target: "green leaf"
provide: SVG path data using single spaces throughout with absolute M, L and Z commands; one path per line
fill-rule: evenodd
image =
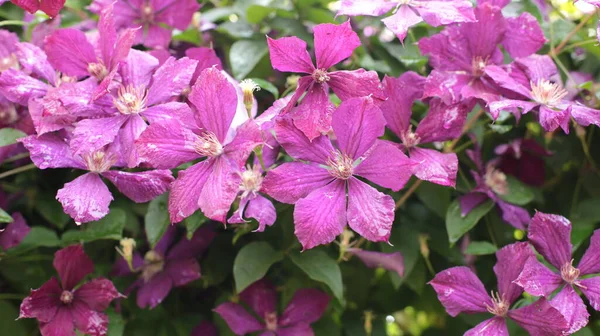
M 200 211 L 196 211 L 195 213 L 188 217 L 184 219 L 184 224 L 186 228 L 187 233 L 187 237 L 188 239 L 192 239 L 194 232 L 207 222 L 208 218 L 204 216 L 202 212 Z
M 249 6 L 246 12 L 246 17 L 248 22 L 254 24 L 260 23 L 262 21 L 268 16 L 272 13 L 276 11 L 276 9 L 274 8 L 264 6 L 256 5 L 252 5 L 250 6 Z
M 106 312 L 108 316 L 109 320 L 109 322 L 107 336 L 123 336 L 125 329 L 125 322 L 122 316 L 114 311 L 114 310 L 111 309 Z
M 98 221 L 82 224 L 82 230 L 69 230 L 62 235 L 63 244 L 67 245 L 78 242 L 89 242 L 106 239 L 119 240 L 122 238 L 122 233 L 126 223 L 126 212 L 118 208 L 113 208 L 108 215 Z
M 513 204 L 520 205 L 525 205 L 529 203 L 533 200 L 535 196 L 533 190 L 528 186 L 523 183 L 513 176 L 507 175 L 508 193 L 504 195 L 498 195 L 505 201 Z
M 49 193 L 44 193 L 39 195 L 36 199 L 35 206 L 36 210 L 41 214 L 43 218 L 54 225 L 59 229 L 63 229 L 69 221 L 70 217 L 64 212 L 60 203 L 56 200 L 54 196 Z
M 450 203 L 450 189 L 439 185 L 428 182 L 423 182 L 416 192 L 417 196 L 428 208 L 432 210 L 442 218 L 444 218 Z
M 465 252 L 466 254 L 473 255 L 487 255 L 495 253 L 497 251 L 497 247 L 491 243 L 486 241 L 472 241 L 467 248 Z
M 343 302 L 343 286 L 341 272 L 338 264 L 322 250 L 309 250 L 301 253 L 297 252 L 290 254 L 291 261 L 305 272 L 310 278 L 316 281 L 322 282 L 329 287 L 340 302 Z
M 149 202 L 148 210 L 145 216 L 145 230 L 149 244 L 153 249 L 166 231 L 170 223 L 170 220 L 168 210 L 168 194 L 164 194 Z
M 6 301 L 0 301 L 0 335 L 13 336 L 24 336 L 28 335 L 25 325 L 22 321 L 15 321 L 19 315 L 18 309 L 13 305 Z
M 13 219 L 7 212 L 0 208 L 0 223 L 9 223 L 13 221 Z
M 231 48 L 229 57 L 232 70 L 234 77 L 239 80 L 245 78 L 250 73 L 263 57 L 267 54 L 268 50 L 266 42 L 263 40 L 241 40 L 234 43 Z
M 19 245 L 7 251 L 7 254 L 12 255 L 17 255 L 34 249 L 40 247 L 54 247 L 59 246 L 61 242 L 56 233 L 52 230 L 48 228 L 39 226 L 34 226 L 24 239 L 23 239 Z
M 11 128 L 3 128 L 1 129 L 0 130 L 0 147 L 9 145 L 17 143 L 17 139 L 25 137 L 26 135 L 25 133 L 19 130 Z
M 257 84 L 263 89 L 269 92 L 277 99 L 279 98 L 279 92 L 276 86 L 275 86 L 271 83 L 263 79 L 255 78 L 251 78 L 251 80 L 255 82 Z
M 512 130 L 513 126 L 511 125 L 506 125 L 492 124 L 494 125 L 489 125 L 490 129 L 496 133 L 501 134 L 507 133 L 508 132 Z
M 383 46 L 391 55 L 402 63 L 406 67 L 414 70 L 418 70 L 426 64 L 428 60 L 428 58 L 422 55 L 416 45 L 408 44 L 408 43 L 403 46 L 399 44 L 385 43 L 384 42 Z
M 233 267 L 233 273 L 236 286 L 236 290 L 239 294 L 250 285 L 265 276 L 269 268 L 275 263 L 279 261 L 283 258 L 283 253 L 279 251 L 275 251 L 267 242 L 252 242 L 241 249 L 236 256 Z
M 490 200 L 487 201 L 474 208 L 470 213 L 463 217 L 461 214 L 460 204 L 458 199 L 450 204 L 446 216 L 446 226 L 450 243 L 453 244 L 457 242 L 461 237 L 475 226 L 479 221 L 484 216 L 494 207 L 494 203 Z

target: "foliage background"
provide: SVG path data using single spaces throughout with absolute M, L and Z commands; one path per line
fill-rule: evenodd
M 389 252 L 402 251 L 406 268 L 404 279 L 380 269 L 368 269 L 357 258 L 338 262 L 339 248 L 334 244 L 299 254 L 300 247 L 293 233 L 292 206 L 279 203 L 277 223 L 262 234 L 250 232 L 255 224 L 229 227 L 221 232 L 201 261 L 203 277 L 190 285 L 174 289 L 165 301 L 154 310 L 140 310 L 132 299 L 122 301 L 122 314 L 110 311 L 110 336 L 131 335 L 188 335 L 194 326 L 206 318 L 217 323 L 221 335 L 232 335 L 227 327 L 211 309 L 235 295 L 236 289 L 267 274 L 278 286 L 282 308 L 298 288 L 319 287 L 335 296 L 324 318 L 313 326 L 317 335 L 459 335 L 483 319 L 478 315 L 449 318 L 427 282 L 436 273 L 448 267 L 465 264 L 465 258 L 476 256 L 475 265 L 478 274 L 488 289 L 494 288 L 494 249 L 524 238 L 524 234 L 503 223 L 494 210 L 472 223 L 469 240 L 482 243 L 471 244 L 464 254 L 465 243 L 449 244 L 447 213 L 456 197 L 468 191 L 473 183 L 467 173 L 472 167 L 464 152 L 473 143 L 464 136 L 455 147 L 461 163 L 456 190 L 423 182 L 397 212 L 390 245 L 367 243 L 361 247 Z M 95 262 L 95 275 L 108 275 L 117 255 L 115 249 L 121 237 L 135 237 L 139 250 L 144 250 L 145 233 L 158 238 L 168 225 L 165 196 L 146 204 L 135 204 L 116 193 L 110 215 L 98 222 L 76 227 L 54 198 L 56 191 L 77 172 L 62 170 L 32 170 L 0 179 L 1 188 L 15 198 L 7 212 L 22 211 L 33 231 L 20 246 L 0 254 L 0 335 L 21 336 L 38 334 L 36 322 L 32 320 L 16 320 L 21 299 L 53 275 L 52 256 L 57 249 L 75 242 L 85 242 L 87 252 Z M 213 0 L 203 2 L 199 21 L 217 25 L 214 30 L 200 32 L 195 28 L 176 33 L 172 47 L 179 51 L 190 45 L 213 46 L 226 68 L 237 79 L 252 78 L 264 88 L 255 95 L 263 112 L 282 92 L 289 91 L 290 79 L 271 68 L 265 36 L 298 36 L 312 46 L 311 27 L 320 23 L 345 21 L 344 17 L 335 17 L 335 2 L 327 0 Z M 584 135 L 544 134 L 537 122 L 527 116 L 516 125 L 513 117 L 500 120 L 494 124 L 485 115 L 473 122 L 471 130 L 483 146 L 485 159 L 491 158 L 496 145 L 521 137 L 534 138 L 555 154 L 545 159 L 546 182 L 542 188 L 523 187 L 515 196 L 530 209 L 564 215 L 572 220 L 576 260 L 585 250 L 590 235 L 600 221 L 600 175 L 595 163 L 600 160 L 600 136 L 591 126 Z M 429 73 L 427 58 L 420 54 L 415 42 L 440 30 L 423 24 L 412 29 L 403 46 L 390 32 L 385 32 L 379 18 L 362 17 L 351 19 L 363 45 L 342 66 L 347 69 L 363 68 L 396 77 L 410 69 L 424 75 Z M 572 35 L 557 58 L 565 69 L 598 75 L 600 53 L 595 36 L 596 17 Z M 507 17 L 525 11 L 532 13 L 542 22 L 549 44 L 538 53 L 546 53 L 572 31 L 582 15 L 569 4 L 555 3 L 556 9 L 547 22 L 531 2 L 524 0 L 512 2 L 505 10 Z M 88 19 L 87 1 L 69 0 L 63 12 L 63 27 Z M 22 20 L 23 11 L 9 3 L 0 8 L 1 26 L 28 36 L 20 27 L 9 22 Z M 590 324 L 576 335 L 600 335 L 600 314 L 591 310 Z M 179 226 L 190 232 L 205 222 L 201 214 L 196 214 Z M 590 105 L 598 108 L 597 86 L 592 82 L 584 84 Z M 131 283 L 131 279 L 111 278 L 122 292 Z M 15 163 L 5 161 L 0 168 L 0 173 L 13 168 Z M 511 336 L 526 333 L 511 323 Z M 397 201 L 406 193 L 406 189 L 392 195 Z M 416 104 L 415 111 L 423 114 L 426 107 Z M 591 149 L 588 156 L 583 148 Z

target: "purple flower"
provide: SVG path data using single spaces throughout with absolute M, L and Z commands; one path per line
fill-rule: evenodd
M 283 72 L 294 72 L 308 74 L 299 80 L 297 89 L 286 107 L 282 112 L 287 114 L 305 93 L 307 94 L 296 109 L 292 111 L 292 116 L 295 126 L 299 129 L 311 140 L 329 131 L 331 127 L 331 118 L 334 108 L 328 97 L 329 86 L 342 101 L 355 97 L 361 97 L 371 95 L 375 98 L 384 100 L 377 72 L 362 69 L 351 71 L 338 71 L 328 72 L 329 68 L 349 57 L 360 44 L 360 40 L 348 21 L 340 25 L 328 24 L 321 24 L 314 27 L 314 37 L 316 60 L 316 67 L 314 66 L 310 56 L 306 49 L 306 43 L 296 37 L 286 37 L 275 40 L 267 37 L 270 53 L 271 62 L 274 68 Z
M 135 143 L 141 159 L 156 168 L 174 168 L 184 163 L 201 158 L 207 158 L 180 172 L 172 187 L 169 200 L 169 210 L 171 221 L 176 223 L 191 215 L 200 208 L 206 217 L 225 223 L 227 214 L 238 193 L 242 180 L 239 173 L 255 146 L 263 142 L 260 131 L 256 123 L 249 121 L 238 127 L 232 127 L 238 106 L 238 94 L 235 88 L 216 67 L 204 70 L 194 85 L 188 98 L 194 110 L 193 120 L 184 126 L 179 121 L 171 120 L 151 124 Z
M 97 14 L 114 3 L 115 9 L 115 25 L 118 29 L 143 27 L 137 31 L 134 44 L 142 44 L 149 48 L 163 47 L 167 47 L 171 40 L 172 29 L 186 30 L 191 23 L 193 14 L 201 7 L 196 0 L 95 0 L 89 7 L 89 10 Z
M 273 286 L 268 280 L 263 279 L 256 282 L 240 293 L 240 300 L 251 308 L 260 321 L 251 314 L 240 304 L 228 302 L 223 303 L 214 309 L 225 321 L 233 332 L 237 335 L 244 335 L 255 332 L 261 331 L 260 335 L 267 336 L 305 336 L 314 335 L 310 324 L 319 320 L 324 313 L 329 303 L 330 299 L 328 295 L 316 289 L 301 289 L 296 292 L 288 304 L 281 316 L 277 316 L 277 295 Z
M 393 143 L 377 139 L 384 134 L 385 121 L 381 112 L 370 97 L 348 99 L 343 102 L 333 115 L 332 127 L 336 138 L 337 149 L 333 145 L 329 138 L 323 135 L 316 138 L 311 141 L 286 118 L 280 119 L 275 127 L 277 139 L 290 156 L 299 161 L 285 163 L 267 173 L 262 185 L 263 191 L 280 202 L 294 204 L 295 233 L 305 249 L 332 242 L 343 230 L 347 223 L 362 236 L 372 241 L 388 241 L 394 217 L 394 202 L 391 196 L 382 193 L 354 176 L 359 176 L 382 186 L 396 191 L 402 188 L 410 177 L 415 164 Z
M 10 68 L 16 68 L 18 64 L 18 60 L 15 54 L 16 50 L 16 46 L 19 41 L 19 37 L 14 33 L 6 30 L 0 29 L 0 73 Z
M 419 124 L 417 128 L 413 133 L 411 124 L 412 106 L 414 101 L 422 96 L 425 79 L 414 72 L 406 72 L 400 78 L 385 77 L 383 82 L 385 92 L 389 98 L 381 106 L 387 125 L 401 140 L 404 150 L 409 154 L 410 158 L 418 164 L 415 168 L 414 175 L 420 179 L 446 186 L 455 186 L 458 164 L 457 156 L 453 153 L 441 153 L 435 149 L 419 148 L 417 145 L 454 139 L 461 134 L 468 112 L 468 107 L 463 104 L 446 105 L 438 99 L 430 101 L 430 109 L 427 115 Z
M 0 246 L 3 250 L 7 250 L 20 244 L 20 243 L 27 235 L 30 231 L 30 228 L 23 217 L 20 213 L 13 213 L 12 215 L 13 221 L 6 226 L 3 230 L 0 230 Z
M 498 207 L 504 221 L 518 229 L 525 229 L 530 220 L 530 215 L 526 209 L 502 200 L 501 196 L 509 192 L 506 175 L 497 168 L 497 163 L 495 160 L 487 163 L 485 166 L 481 157 L 481 148 L 476 143 L 475 150 L 466 150 L 467 154 L 475 164 L 477 170 L 472 170 L 471 174 L 475 180 L 476 184 L 475 188 L 469 193 L 459 198 L 462 216 L 469 214 L 475 207 L 488 200 L 492 200 Z
M 342 0 L 340 9 L 338 15 L 360 16 L 359 15 L 381 16 L 393 9 L 393 14 L 382 21 L 398 38 L 402 42 L 406 36 L 410 27 L 414 26 L 423 21 L 435 27 L 460 22 L 471 22 L 476 21 L 471 1 L 465 0 L 355 0 Z
M 117 72 L 120 62 L 126 58 L 132 45 L 136 33 L 136 29 L 126 29 L 118 36 L 114 24 L 113 6 L 109 5 L 101 12 L 98 24 L 98 37 L 96 46 L 89 42 L 85 34 L 81 31 L 70 28 L 57 30 L 51 35 L 46 38 L 44 47 L 49 61 L 56 69 L 69 76 L 80 77 L 90 76 L 95 78 L 99 83 L 93 94 L 93 100 L 98 99 L 106 93 Z
M 138 253 L 133 254 L 133 267 L 135 272 L 140 272 L 140 278 L 126 291 L 127 295 L 137 288 L 137 296 L 136 301 L 139 308 L 155 308 L 166 298 L 173 287 L 183 286 L 201 277 L 200 268 L 197 258 L 202 255 L 215 237 L 215 232 L 207 227 L 203 227 L 197 230 L 191 239 L 183 237 L 176 243 L 174 243 L 177 232 L 176 226 L 170 226 L 154 248 L 145 253 L 144 258 Z M 127 276 L 132 274 L 124 258 L 119 258 L 113 268 L 112 274 L 118 276 Z
M 498 281 L 498 292 L 491 292 L 491 298 L 487 293 L 483 284 L 469 268 L 463 266 L 453 267 L 438 273 L 430 283 L 436 292 L 440 301 L 445 308 L 448 314 L 454 317 L 461 313 L 471 314 L 488 312 L 494 315 L 491 319 L 485 320 L 464 334 L 469 335 L 504 336 L 508 335 L 506 319 L 511 319 L 532 335 L 545 336 L 560 335 L 568 329 L 568 324 L 558 310 L 554 308 L 543 298 L 525 307 L 514 309 L 509 308 L 522 293 L 523 289 L 513 283 L 523 268 L 523 266 L 529 258 L 536 258 L 528 244 L 523 242 L 508 245 L 496 252 L 497 262 L 493 269 Z
M 372 268 L 381 267 L 387 270 L 395 272 L 401 277 L 404 276 L 404 258 L 400 252 L 389 253 L 385 253 L 365 250 L 357 248 L 349 248 L 347 251 L 351 254 L 357 256 L 367 267 Z
M 11 0 L 11 2 L 27 11 L 32 14 L 40 10 L 47 14 L 49 17 L 54 17 L 58 14 L 65 4 L 66 0 Z
M 529 258 L 515 283 L 522 287 L 530 295 L 549 297 L 557 289 L 562 288 L 549 303 L 561 312 L 569 323 L 570 328 L 569 333 L 573 333 L 582 328 L 588 323 L 589 314 L 584 303 L 575 290 L 576 287 L 587 297 L 592 307 L 596 310 L 600 310 L 600 277 L 582 277 L 600 272 L 600 230 L 596 230 L 592 236 L 590 246 L 585 253 L 576 268 L 573 264 L 571 238 L 571 224 L 569 220 L 561 216 L 537 212 L 529 225 L 528 239 L 535 248 L 556 270 L 551 270 L 534 257 Z
M 19 318 L 36 318 L 39 322 L 42 336 L 76 336 L 75 329 L 83 333 L 95 336 L 103 336 L 107 334 L 108 328 L 108 317 L 102 312 L 108 308 L 111 301 L 121 296 L 110 280 L 103 278 L 94 279 L 75 288 L 85 277 L 93 272 L 94 265 L 84 251 L 82 245 L 72 245 L 56 252 L 53 264 L 58 273 L 60 283 L 54 276 L 39 289 L 31 291 L 31 295 L 24 299 L 21 305 Z
M 192 330 L 191 336 L 218 336 L 217 329 L 214 324 L 208 321 L 202 321 L 201 323 Z
M 504 18 L 500 8 L 487 3 L 478 6 L 475 11 L 477 22 L 465 23 L 448 27 L 438 34 L 419 40 L 419 47 L 422 53 L 430 56 L 430 62 L 434 69 L 428 78 L 425 88 L 425 97 L 440 97 L 448 104 L 471 98 L 481 99 L 487 103 L 500 99 L 501 94 L 500 89 L 486 73 L 486 68 L 490 65 L 502 65 L 504 61 L 504 56 L 498 45 L 502 45 L 512 57 L 523 57 L 531 55 L 541 48 L 546 41 L 541 28 L 535 17 L 527 12 L 516 18 Z
M 112 166 L 123 166 L 124 163 L 118 143 L 88 154 L 78 155 L 74 154 L 68 144 L 67 139 L 57 134 L 47 134 L 40 136 L 31 135 L 20 140 L 30 152 L 31 159 L 39 169 L 56 168 L 75 168 L 90 171 L 65 184 L 63 188 L 58 190 L 57 197 L 66 213 L 70 215 L 78 224 L 98 220 L 110 212 L 108 207 L 113 198 L 111 192 L 99 176 L 104 177 L 113 183 L 119 191 L 132 200 L 139 203 L 147 202 L 167 191 L 173 180 L 171 170 L 155 170 L 140 172 L 130 172 L 110 170 Z
M 228 220 L 229 223 L 246 223 L 245 217 L 257 219 L 259 226 L 256 231 L 263 232 L 266 226 L 272 226 L 276 219 L 277 214 L 274 206 L 270 200 L 259 194 L 261 190 L 263 178 L 262 171 L 256 163 L 253 167 L 248 166 L 239 173 L 241 178 L 241 183 L 239 187 L 240 197 L 240 202 L 238 208 Z
M 500 145 L 495 148 L 495 152 L 499 157 L 498 168 L 505 173 L 516 177 L 520 180 L 531 185 L 541 187 L 545 181 L 545 165 L 543 157 L 553 155 L 533 139 L 523 139 L 519 138 L 514 140 L 507 144 Z
M 497 83 L 503 87 L 514 92 L 523 98 L 517 99 L 509 99 L 493 102 L 489 105 L 490 111 L 496 119 L 501 111 L 511 109 L 517 118 L 521 116 L 516 109 L 520 109 L 523 114 L 537 108 L 540 125 L 548 132 L 552 132 L 561 127 L 565 133 L 569 134 L 569 122 L 572 117 L 580 126 L 600 125 L 600 110 L 589 108 L 579 103 L 566 100 L 568 93 L 562 86 L 558 78 L 554 79 L 557 74 L 557 68 L 549 56 L 533 55 L 526 58 L 515 60 L 514 65 L 514 75 L 506 70 L 496 66 L 490 66 L 486 68 L 486 73 Z M 528 81 L 520 80 L 519 72 L 524 73 Z

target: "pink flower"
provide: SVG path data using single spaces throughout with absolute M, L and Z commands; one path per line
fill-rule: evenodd
M 22 8 L 32 14 L 40 10 L 47 14 L 47 16 L 54 17 L 58 14 L 65 4 L 66 0 L 11 0 L 11 2 Z
M 319 320 L 324 313 L 331 299 L 324 293 L 315 289 L 299 289 L 294 295 L 281 316 L 277 316 L 277 295 L 273 286 L 268 280 L 263 279 L 256 282 L 240 293 L 240 299 L 251 308 L 260 321 L 244 309 L 242 305 L 236 303 L 226 302 L 214 309 L 225 321 L 234 333 L 241 336 L 256 332 L 262 331 L 261 335 L 276 336 L 314 335 L 310 324 Z
M 535 186 L 541 187 L 546 180 L 544 157 L 552 155 L 549 151 L 532 139 L 524 139 L 520 138 L 514 140 L 507 144 L 500 145 L 495 148 L 495 152 L 499 157 L 498 168 L 505 173 L 516 177 L 523 182 Z
M 387 270 L 397 273 L 400 277 L 404 276 L 404 258 L 400 252 L 387 253 L 372 251 L 365 250 L 358 248 L 349 248 L 348 252 L 358 257 L 366 266 L 370 268 L 374 268 L 381 267 Z
M 39 322 L 42 336 L 76 336 L 75 329 L 83 333 L 95 336 L 102 336 L 107 334 L 108 326 L 108 317 L 102 312 L 108 308 L 111 301 L 121 296 L 109 279 L 102 278 L 94 279 L 75 288 L 85 277 L 93 272 L 94 265 L 84 251 L 82 245 L 72 245 L 56 252 L 53 264 L 58 273 L 60 281 L 53 277 L 38 289 L 31 291 L 31 295 L 24 299 L 21 305 L 19 318 L 36 318 Z
M 267 173 L 262 185 L 263 191 L 280 202 L 294 204 L 295 233 L 305 249 L 309 249 L 318 245 L 329 243 L 342 232 L 347 223 L 362 236 L 372 241 L 388 241 L 394 216 L 394 202 L 391 196 L 382 193 L 354 176 L 360 176 L 382 186 L 396 191 L 402 188 L 410 177 L 415 164 L 393 143 L 377 139 L 384 134 L 385 121 L 381 112 L 370 97 L 348 99 L 343 102 L 334 114 L 332 125 L 336 138 L 337 149 L 327 136 L 319 136 L 311 141 L 286 118 L 282 118 L 276 125 L 275 130 L 278 141 L 290 156 L 299 161 L 285 163 Z
M 297 90 L 282 113 L 287 113 L 306 92 L 306 95 L 298 107 L 292 112 L 294 124 L 311 140 L 329 131 L 331 127 L 331 118 L 334 108 L 328 97 L 329 86 L 342 101 L 352 98 L 371 95 L 375 98 L 383 100 L 379 79 L 376 72 L 362 69 L 351 71 L 336 71 L 328 72 L 329 68 L 349 57 L 360 44 L 360 40 L 348 21 L 340 25 L 328 24 L 321 24 L 314 27 L 316 63 L 315 67 L 306 49 L 306 43 L 296 37 L 286 37 L 275 40 L 267 37 L 270 53 L 271 63 L 275 69 L 285 72 L 296 72 L 308 75 L 299 79 Z
M 266 226 L 270 226 L 274 224 L 277 216 L 275 208 L 271 201 L 258 193 L 262 190 L 263 173 L 259 166 L 255 164 L 254 166 L 248 166 L 239 173 L 241 177 L 241 183 L 239 187 L 240 195 L 240 200 L 238 208 L 228 220 L 229 223 L 244 223 L 247 217 L 256 219 L 259 225 L 256 231 L 263 232 Z
M 0 246 L 3 250 L 7 250 L 20 244 L 20 243 L 27 235 L 31 230 L 23 217 L 20 213 L 13 213 L 12 215 L 13 221 L 6 226 L 3 230 L 0 230 Z

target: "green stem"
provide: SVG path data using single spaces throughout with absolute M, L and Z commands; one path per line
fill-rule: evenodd
M 578 202 L 580 190 L 581 190 L 583 179 L 583 174 L 580 174 L 577 180 L 575 188 L 573 195 L 573 198 L 571 206 L 570 213 L 571 217 L 573 215 Z
M 560 51 L 559 54 L 562 53 L 563 53 L 578 47 L 583 46 L 590 44 L 597 44 L 598 42 L 599 41 L 595 38 L 593 39 L 592 39 L 584 41 L 576 42 L 567 46 Z
M 485 220 L 488 231 L 489 234 L 493 244 L 498 247 L 498 244 L 495 235 L 493 231 L 492 225 L 487 215 L 485 217 L 484 215 L 484 220 Z
M 435 271 L 428 257 L 426 258 L 424 257 L 427 268 L 431 275 L 434 276 L 436 275 Z
M 0 26 L 7 26 L 11 25 L 20 26 L 24 26 L 28 24 L 27 22 L 18 20 L 6 20 L 0 22 Z
M 7 159 L 3 162 L 1 163 L 8 163 L 20 160 L 21 159 L 27 158 L 29 157 L 29 153 L 27 152 L 28 153 L 23 153 L 16 155 L 13 156 Z
M 29 170 L 36 168 L 35 164 L 32 163 L 27 165 L 19 167 L 13 169 L 0 174 L 0 179 L 23 172 Z
M 21 294 L 6 293 L 2 293 L 1 295 L 0 293 L 0 300 L 23 300 L 25 297 L 25 295 Z

